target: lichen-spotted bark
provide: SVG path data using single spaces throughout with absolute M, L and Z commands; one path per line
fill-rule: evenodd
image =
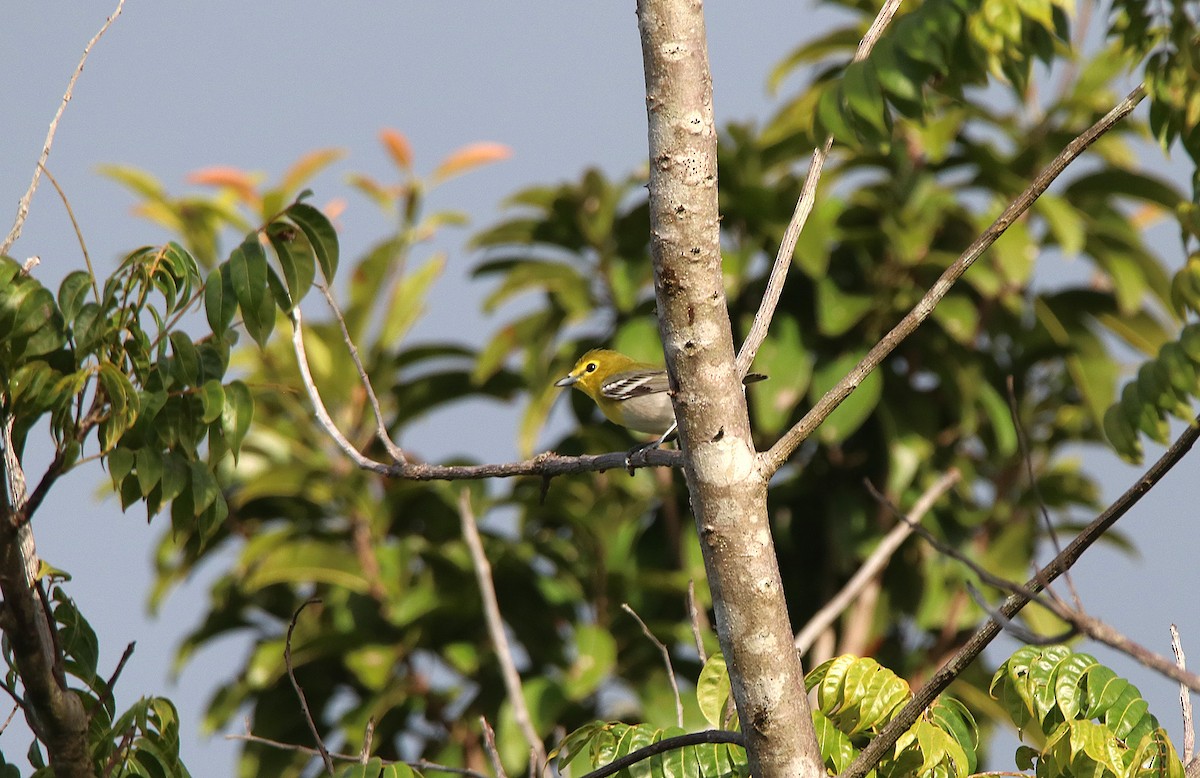
M 638 13 L 646 78 L 646 96 L 649 124 L 651 236 L 660 329 L 672 384 L 687 483 L 713 597 L 721 646 L 730 668 L 734 696 L 747 742 L 752 773 L 760 778 L 825 776 L 803 686 L 803 672 L 793 642 L 766 510 L 766 475 L 760 470 L 750 437 L 746 404 L 738 376 L 722 279 L 717 198 L 716 141 L 702 5 L 698 0 L 639 0 Z

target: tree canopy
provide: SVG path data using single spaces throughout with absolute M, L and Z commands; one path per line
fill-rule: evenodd
M 661 363 L 662 270 L 644 164 L 621 176 L 597 170 L 513 193 L 504 218 L 475 232 L 473 277 L 490 290 L 484 306 L 498 324 L 483 340 L 456 333 L 420 343 L 409 336 L 447 263 L 425 249 L 432 234 L 461 225 L 458 214 L 426 209 L 430 189 L 503 155 L 495 145 L 470 145 L 421 176 L 403 133 L 380 134 L 394 170 L 353 175 L 354 187 L 396 224 L 360 257 L 341 257 L 335 225 L 303 187 L 337 155 L 314 151 L 268 187 L 233 169 L 208 175 L 203 192 L 176 196 L 143 170 L 107 168 L 176 240 L 130 252 L 109 278 L 76 270 L 53 293 L 11 259 L 0 263 L 0 411 L 8 425 L 5 450 L 19 455 L 29 434 L 49 434 L 58 452 L 48 475 L 25 496 L 9 489 L 6 549 L 57 477 L 87 458 L 103 457 L 120 503 L 170 517 L 159 544 L 153 606 L 203 562 L 229 560 L 178 660 L 230 634 L 253 634 L 254 650 L 215 690 L 204 726 L 222 730 L 249 709 L 255 736 L 292 745 L 312 742 L 290 674 L 326 743 L 337 750 L 486 770 L 480 719 L 494 724 L 497 752 L 508 772 L 527 770 L 531 748 L 488 631 L 463 512 L 480 516 L 485 551 L 534 730 L 565 765 L 586 752 L 593 767 L 682 731 L 734 729 L 727 669 L 709 620 L 715 606 L 702 544 L 690 520 L 695 498 L 673 468 L 538 470 L 537 460 L 508 480 L 458 480 L 388 446 L 428 413 L 482 399 L 519 405 L 518 449 L 530 458 L 544 445 L 564 458 L 624 450 L 637 441 L 572 392 L 573 429 L 556 438 L 545 426 L 562 377 L 580 353 L 600 343 Z M 1089 145 L 1087 165 L 1072 166 L 996 239 L 910 335 L 771 474 L 766 504 L 792 631 L 799 633 L 928 493 L 943 493 L 917 518 L 935 540 L 964 552 L 975 568 L 911 538 L 838 618 L 799 645 L 817 701 L 813 715 L 826 768 L 841 774 L 912 696 L 906 681 L 930 677 L 992 615 L 970 593 L 982 568 L 1001 579 L 1023 581 L 1043 541 L 1101 507 L 1095 480 L 1064 452 L 1099 443 L 1138 459 L 1141 435 L 1169 443 L 1168 414 L 1191 421 L 1200 365 L 1198 257 L 1174 270 L 1200 236 L 1196 197 L 1146 170 L 1147 136 L 1200 160 L 1194 4 L 1117 3 L 1100 46 L 1086 47 L 1075 6 L 1046 0 L 928 0 L 901 10 L 867 55 L 859 44 L 884 8 L 842 1 L 846 25 L 800 44 L 768 77 L 782 99 L 769 121 L 721 127 L 718 143 L 721 278 L 735 345 L 751 331 L 818 151 L 832 147 L 755 369 L 771 377 L 747 390 L 754 450 L 767 452 L 860 363 L 1065 151 Z M 1023 649 L 998 668 L 973 663 L 877 768 L 888 775 L 966 775 L 977 770 L 990 727 L 1003 720 L 1040 735 L 1016 759 L 1039 775 L 1181 773 L 1180 757 L 1136 690 L 1086 654 L 1060 646 Z M 121 762 L 137 774 L 182 774 L 173 706 L 157 697 L 118 715 L 95 665 L 95 637 L 53 571 L 43 571 L 3 600 L 29 603 L 40 586 L 90 727 L 91 765 Z M 746 774 L 745 751 L 727 741 L 656 758 L 654 773 Z M 302 775 L 314 757 L 257 740 L 244 746 L 245 775 Z M 1038 283 L 1037 265 L 1065 257 L 1085 263 L 1088 273 L 1054 284 Z M 1177 220 L 1182 248 L 1170 257 L 1146 239 L 1147 222 Z M 1103 127 L 1104 118 L 1132 87 L 1130 108 L 1147 95 L 1150 111 Z M 1063 632 L 1059 617 L 1033 610 L 1024 623 L 1038 635 Z M 30 661 L 15 649 L 10 674 L 34 701 Z M 1118 386 L 1129 349 L 1145 360 L 1134 381 Z M 334 302 L 336 316 L 303 301 L 314 284 Z M 208 332 L 193 336 L 187 314 L 202 307 Z M 65 702 L 54 719 L 78 723 L 81 712 Z M 347 451 L 393 466 L 360 467 Z

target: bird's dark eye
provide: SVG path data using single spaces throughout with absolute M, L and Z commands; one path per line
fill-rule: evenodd
M 597 369 L 598 365 L 594 362 L 589 362 L 585 368 L 586 372 L 593 372 Z

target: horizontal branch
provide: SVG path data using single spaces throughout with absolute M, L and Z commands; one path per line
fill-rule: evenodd
M 303 385 L 312 404 L 317 422 L 345 455 L 361 469 L 388 477 L 418 481 L 445 480 L 473 480 L 522 476 L 552 477 L 557 475 L 625 469 L 627 465 L 628 452 L 616 452 L 600 455 L 567 456 L 549 452 L 519 462 L 471 465 L 440 465 L 414 462 L 382 463 L 365 456 L 340 431 L 328 412 L 312 377 L 303 340 L 302 316 L 298 307 L 291 312 L 293 327 L 292 343 Z M 638 456 L 631 467 L 678 467 L 683 463 L 680 451 L 652 450 Z
M 742 733 L 717 730 L 707 730 L 700 732 L 686 734 L 664 739 L 634 751 L 623 757 L 590 773 L 585 774 L 582 778 L 605 778 L 648 758 L 672 750 L 702 744 L 730 744 L 745 747 Z

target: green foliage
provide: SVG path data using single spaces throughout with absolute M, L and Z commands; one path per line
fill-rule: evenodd
M 179 720 L 173 704 L 168 699 L 156 697 L 139 699 L 127 710 L 117 717 L 111 685 L 97 672 L 99 645 L 94 631 L 72 601 L 58 585 L 50 590 L 51 613 L 57 628 L 58 644 L 63 656 L 63 668 L 67 675 L 80 683 L 71 690 L 80 699 L 89 718 L 89 737 L 92 763 L 98 775 L 107 773 L 152 778 L 187 778 L 189 772 L 180 760 Z M 37 778 L 51 778 L 53 774 L 35 741 L 29 749 L 29 761 Z M 6 649 L 4 659 L 7 666 L 6 684 L 13 689 L 19 677 L 11 653 Z M 6 765 L 0 756 L 0 776 L 19 775 L 14 766 Z
M 462 764 L 477 742 L 479 716 L 494 722 L 507 769 L 521 772 L 527 757 L 483 630 L 473 571 L 458 532 L 458 486 L 391 481 L 354 469 L 314 421 L 276 317 L 297 305 L 319 270 L 329 285 L 341 265 L 344 324 L 380 397 L 386 433 L 401 442 L 414 422 L 437 410 L 463 414 L 466 400 L 520 402 L 517 447 L 525 454 L 544 446 L 558 379 L 582 350 L 604 342 L 645 360 L 659 359 L 643 175 L 612 179 L 599 171 L 513 194 L 506 219 L 475 235 L 476 277 L 491 286 L 484 308 L 501 320 L 481 345 L 407 340 L 447 263 L 421 244 L 462 215 L 423 212 L 432 184 L 504 154 L 483 145 L 462 150 L 421 179 L 401 135 L 383 133 L 398 180 L 353 176 L 351 182 L 394 227 L 360 257 L 342 258 L 330 220 L 297 194 L 305 180 L 339 155 L 317 151 L 261 193 L 257 177 L 222 168 L 192 178 L 216 193 L 174 197 L 144 172 L 108 169 L 138 195 L 143 214 L 177 233 L 182 243 L 132 256 L 151 271 L 195 255 L 208 272 L 202 297 L 213 338 L 194 341 L 162 329 L 127 362 L 99 365 L 103 333 L 129 329 L 87 296 L 86 277 L 65 282 L 56 306 L 63 318 L 0 342 L 0 357 L 29 368 L 4 394 L 59 419 L 65 441 L 80 407 L 43 389 L 76 373 L 41 355 L 91 347 L 96 363 L 82 379 L 112 406 L 100 441 L 124 504 L 172 502 L 173 529 L 160 543 L 154 604 L 207 559 L 225 565 L 202 619 L 180 649 L 179 661 L 228 634 L 251 633 L 255 646 L 210 701 L 207 725 L 216 729 L 248 707 L 257 734 L 290 743 L 309 737 L 283 678 L 282 635 L 297 606 L 316 593 L 325 603 L 301 617 L 293 639 L 295 668 L 318 725 L 341 750 L 356 750 L 371 719 L 380 760 L 398 759 L 401 743 L 445 764 Z M 1142 235 L 1147 220 L 1173 215 L 1194 235 L 1200 216 L 1171 186 L 1136 167 L 1142 126 L 1127 122 L 1094 145 L 1089 169 L 1066 176 L 974 266 L 923 326 L 851 397 L 771 484 L 772 522 L 791 614 L 800 625 L 855 571 L 893 521 L 861 487 L 867 477 L 904 509 L 950 467 L 963 474 L 952 498 L 926 521 L 947 542 L 982 547 L 994 573 L 1022 575 L 1040 538 L 1039 501 L 1062 513 L 1095 505 L 1098 488 L 1060 453 L 1098 440 L 1114 424 L 1115 340 L 1170 362 L 1139 377 L 1127 430 L 1161 431 L 1161 413 L 1175 410 L 1193 359 L 1184 339 L 1172 350 L 1164 305 L 1200 296 L 1168 276 Z M 750 394 L 757 446 L 768 446 L 890 328 L 1060 148 L 1111 107 L 1123 71 L 1151 53 L 1125 31 L 1092 60 L 1072 51 L 1066 7 L 1051 0 L 929 0 L 903 13 L 866 62 L 847 65 L 876 4 L 841 3 L 851 23 L 796 50 L 773 78 L 813 72 L 763 128 L 731 124 L 722 133 L 719 155 L 725 284 L 736 338 L 749 327 L 799 190 L 798 168 L 828 132 L 838 141 L 757 368 L 773 377 Z M 684 723 L 729 726 L 723 671 L 691 654 L 685 591 L 694 579 L 701 609 L 712 605 L 677 474 L 641 472 L 467 486 L 484 520 L 484 541 L 539 733 L 579 727 L 565 753 L 600 759 L 673 732 L 673 699 L 659 656 L 615 603 L 628 602 L 667 643 L 682 674 L 701 678 Z M 960 643 L 981 614 L 961 590 L 959 570 L 910 543 L 885 572 L 875 610 L 852 615 L 878 660 L 834 660 L 816 676 L 825 699 L 815 718 L 829 766 L 840 770 L 908 695 L 902 681 Z M 336 321 L 313 319 L 304 330 L 314 382 L 348 440 L 382 461 L 373 417 Z M 929 710 L 879 772 L 949 776 L 974 770 L 977 739 L 973 714 L 949 699 Z M 1180 57 L 1157 64 L 1151 128 L 1166 140 L 1195 130 Z M 572 392 L 576 429 L 550 445 L 568 454 L 625 448 L 631 440 Z M 306 757 L 248 744 L 242 768 L 246 774 L 299 775 Z M 1075 257 L 1090 277 L 1035 285 L 1034 260 Z M 1074 77 L 1032 99 L 1035 63 L 1061 64 L 1071 57 Z M 0 304 L 0 326 L 47 299 L 20 283 Z M 259 348 L 241 354 L 240 382 L 224 380 L 234 326 L 244 326 Z M 738 750 L 721 747 L 692 755 L 710 773 L 736 773 Z M 150 285 L 165 299 L 191 301 L 201 284 L 173 276 Z M 986 689 L 986 671 L 976 668 L 962 682 Z M 227 262 L 217 262 L 230 227 L 236 234 Z M 645 725 L 602 724 L 625 712 Z M 1014 411 L 1031 449 L 1020 452 Z
M 912 696 L 908 684 L 872 659 L 843 655 L 822 664 L 810 672 L 805 681 L 807 689 L 816 696 L 813 717 L 825 766 L 835 775 L 849 765 L 869 739 L 879 732 Z M 882 761 L 873 774 L 880 777 L 929 776 L 939 778 L 968 775 L 977 769 L 979 738 L 974 718 L 962 704 L 952 698 L 942 696 L 898 742 L 893 752 Z M 647 745 L 684 732 L 679 727 L 656 727 L 652 724 L 631 725 L 618 722 L 591 722 L 568 735 L 551 754 L 561 771 L 587 754 L 584 769 L 594 770 Z M 722 776 L 747 774 L 746 756 L 740 747 L 708 744 L 680 748 L 655 756 L 617 774 L 624 776 Z M 730 693 L 730 681 L 723 657 L 717 653 L 707 661 L 696 684 L 696 699 L 713 729 L 722 729 Z
M 45 416 L 55 453 L 43 483 L 47 485 L 83 461 L 103 459 L 123 509 L 142 501 L 150 519 L 169 503 L 173 530 L 197 553 L 228 517 L 228 505 L 218 480 L 218 470 L 228 458 L 236 461 L 254 414 L 254 398 L 246 382 L 227 379 L 236 316 L 251 335 L 265 343 L 274 326 L 277 310 L 289 311 L 311 285 L 315 265 L 332 275 L 337 265 L 337 242 L 331 223 L 316 209 L 297 201 L 273 216 L 264 228 L 284 278 L 271 266 L 256 230 L 204 281 L 198 260 L 178 242 L 141 248 L 127 255 L 109 277 L 101 280 L 82 270 L 67 274 L 55 295 L 8 257 L 0 257 L 0 420 L 12 420 L 14 449 L 19 458 L 31 433 Z M 143 699 L 116 719 L 110 691 L 97 666 L 99 647 L 95 633 L 59 586 L 50 593 L 64 670 L 83 685 L 73 691 L 83 699 L 90 718 L 90 739 L 98 772 L 153 776 L 188 775 L 179 758 L 178 720 L 171 702 L 158 698 Z M 203 298 L 212 334 L 193 339 L 184 326 Z M 14 656 L 5 653 L 10 688 L 20 687 Z M 48 775 L 36 741 L 30 751 L 31 765 Z M 70 579 L 43 561 L 42 571 Z
M 260 195 L 251 176 L 223 170 L 206 212 L 224 214 L 204 230 L 181 230 L 189 246 L 219 247 L 222 227 L 262 221 L 269 244 L 237 237 L 230 261 L 210 271 L 205 310 L 214 329 L 240 318 L 263 349 L 244 363 L 256 421 L 243 440 L 236 469 L 223 473 L 231 516 L 207 536 L 180 526 L 160 545 L 158 598 L 221 548 L 237 556 L 213 590 L 209 611 L 181 649 L 180 660 L 222 636 L 256 627 L 254 652 L 212 699 L 208 726 L 221 727 L 245 704 L 253 708 L 258 734 L 291 742 L 306 737 L 282 678 L 281 635 L 293 610 L 313 593 L 325 600 L 296 630 L 298 670 L 319 724 L 354 750 L 373 716 L 382 758 L 395 758 L 397 737 L 417 732 L 421 753 L 457 764 L 479 714 L 494 720 L 509 769 L 521 770 L 525 755 L 481 630 L 474 581 L 457 529 L 457 487 L 384 481 L 351 468 L 315 423 L 299 391 L 289 345 L 273 331 L 274 309 L 288 309 L 316 273 L 336 265 L 334 237 L 307 206 L 285 209 L 284 182 Z M 1035 116 L 1023 112 L 1034 61 L 1058 61 L 1069 35 L 1063 8 L 1055 3 L 933 2 L 906 11 L 865 64 L 845 67 L 873 9 L 854 5 L 854 23 L 798 50 L 777 72 L 777 79 L 815 66 L 817 75 L 763 128 L 726 127 L 719 151 L 726 290 L 737 336 L 749 325 L 801 184 L 794 172 L 827 129 L 857 151 L 832 157 L 778 312 L 754 368 L 773 376 L 750 395 L 757 446 L 768 446 L 893 325 L 1054 153 L 1112 104 L 1126 53 L 1079 61 L 1077 79 L 1045 94 Z M 1023 574 L 1042 531 L 1009 406 L 1009 380 L 1040 493 L 1059 512 L 1096 504 L 1097 487 L 1059 452 L 1098 439 L 1119 367 L 1110 350 L 1114 337 L 1149 355 L 1169 340 L 1160 306 L 1171 297 L 1171 282 L 1141 235 L 1147 214 L 1172 214 L 1182 200 L 1170 185 L 1136 169 L 1138 125 L 1128 123 L 1098 142 L 1088 171 L 1067 176 L 973 268 L 928 321 L 832 418 L 802 452 L 804 466 L 779 473 L 769 498 L 792 617 L 800 624 L 853 572 L 892 522 L 860 485 L 869 477 L 902 509 L 952 466 L 964 475 L 948 507 L 935 510 L 930 526 L 950 542 L 978 545 L 998 573 Z M 518 449 L 530 454 L 545 444 L 545 423 L 561 392 L 552 386 L 582 350 L 604 342 L 649 361 L 659 358 L 642 176 L 612 179 L 592 169 L 575 181 L 527 188 L 509 198 L 510 214 L 472 239 L 483 254 L 474 275 L 492 286 L 484 307 L 501 319 L 482 346 L 405 340 L 446 264 L 441 256 L 417 257 L 422 241 L 460 216 L 422 213 L 430 182 L 415 175 L 409 149 L 395 133 L 383 137 L 399 173 L 395 184 L 355 175 L 350 181 L 396 225 L 369 250 L 343 264 L 345 322 L 380 396 L 388 434 L 400 441 L 414 420 L 465 400 L 520 399 Z M 672 474 L 580 477 L 470 487 L 484 526 L 502 604 L 522 603 L 508 624 L 528 661 L 522 667 L 539 731 L 608 718 L 614 693 L 647 721 L 672 709 L 665 672 L 638 629 L 612 606 L 627 601 L 671 644 L 686 640 L 685 586 L 704 576 L 680 484 Z M 927 668 L 926 639 L 950 650 L 981 615 L 957 585 L 961 572 L 912 544 L 886 572 L 867 638 L 881 663 L 905 674 Z M 347 437 L 381 459 L 371 416 L 335 322 L 309 321 L 305 341 L 317 385 Z M 551 446 L 564 454 L 627 448 L 628 434 L 601 422 L 583 397 L 568 397 L 579 427 Z M 1093 278 L 1047 286 L 1032 283 L 1037 255 L 1077 257 Z M 199 197 L 173 198 L 159 188 L 144 197 L 145 211 L 165 224 L 183 224 Z M 250 745 L 245 769 L 294 775 L 299 759 Z M 908 745 L 937 754 L 928 771 L 961 761 L 928 726 Z M 694 657 L 675 651 L 682 673 L 699 673 Z M 708 704 L 687 714 L 697 722 L 719 714 Z M 200 412 L 221 402 L 214 386 Z M 966 682 L 987 686 L 981 670 Z
M 1183 765 L 1168 736 L 1149 709 L 1137 688 L 1089 655 L 1077 653 L 1064 646 L 1030 647 L 1020 649 L 998 668 L 991 683 L 991 694 L 1001 702 L 1022 735 L 1041 745 L 1036 748 L 1025 746 L 1018 750 L 1018 769 L 1034 768 L 1037 778 L 1054 778 L 1083 775 L 1108 776 L 1183 776 Z
M 989 689 L 1020 732 L 1041 747 L 1020 746 L 1017 753 L 1018 769 L 1033 770 L 1037 778 L 1065 778 L 1069 776 L 1183 776 L 1183 765 L 1164 729 L 1150 713 L 1136 688 L 1090 656 L 1062 646 L 1028 647 L 1020 648 L 996 671 Z M 804 681 L 815 702 L 813 713 L 820 748 L 830 774 L 839 774 L 856 758 L 860 751 L 913 697 L 907 683 L 872 659 L 841 655 L 814 668 Z M 962 703 L 944 694 L 924 713 L 872 772 L 879 778 L 905 778 L 909 776 L 966 777 L 977 770 L 980 741 L 974 717 Z M 551 754 L 561 770 L 585 757 L 584 769 L 595 769 L 684 730 L 645 724 L 591 722 L 569 734 Z M 704 745 L 687 747 L 653 757 L 618 775 L 745 775 L 745 757 L 738 747 Z M 722 711 L 729 697 L 729 678 L 723 658 L 718 653 L 707 662 L 695 687 L 700 709 Z M 720 728 L 721 714 L 708 718 L 711 727 Z

